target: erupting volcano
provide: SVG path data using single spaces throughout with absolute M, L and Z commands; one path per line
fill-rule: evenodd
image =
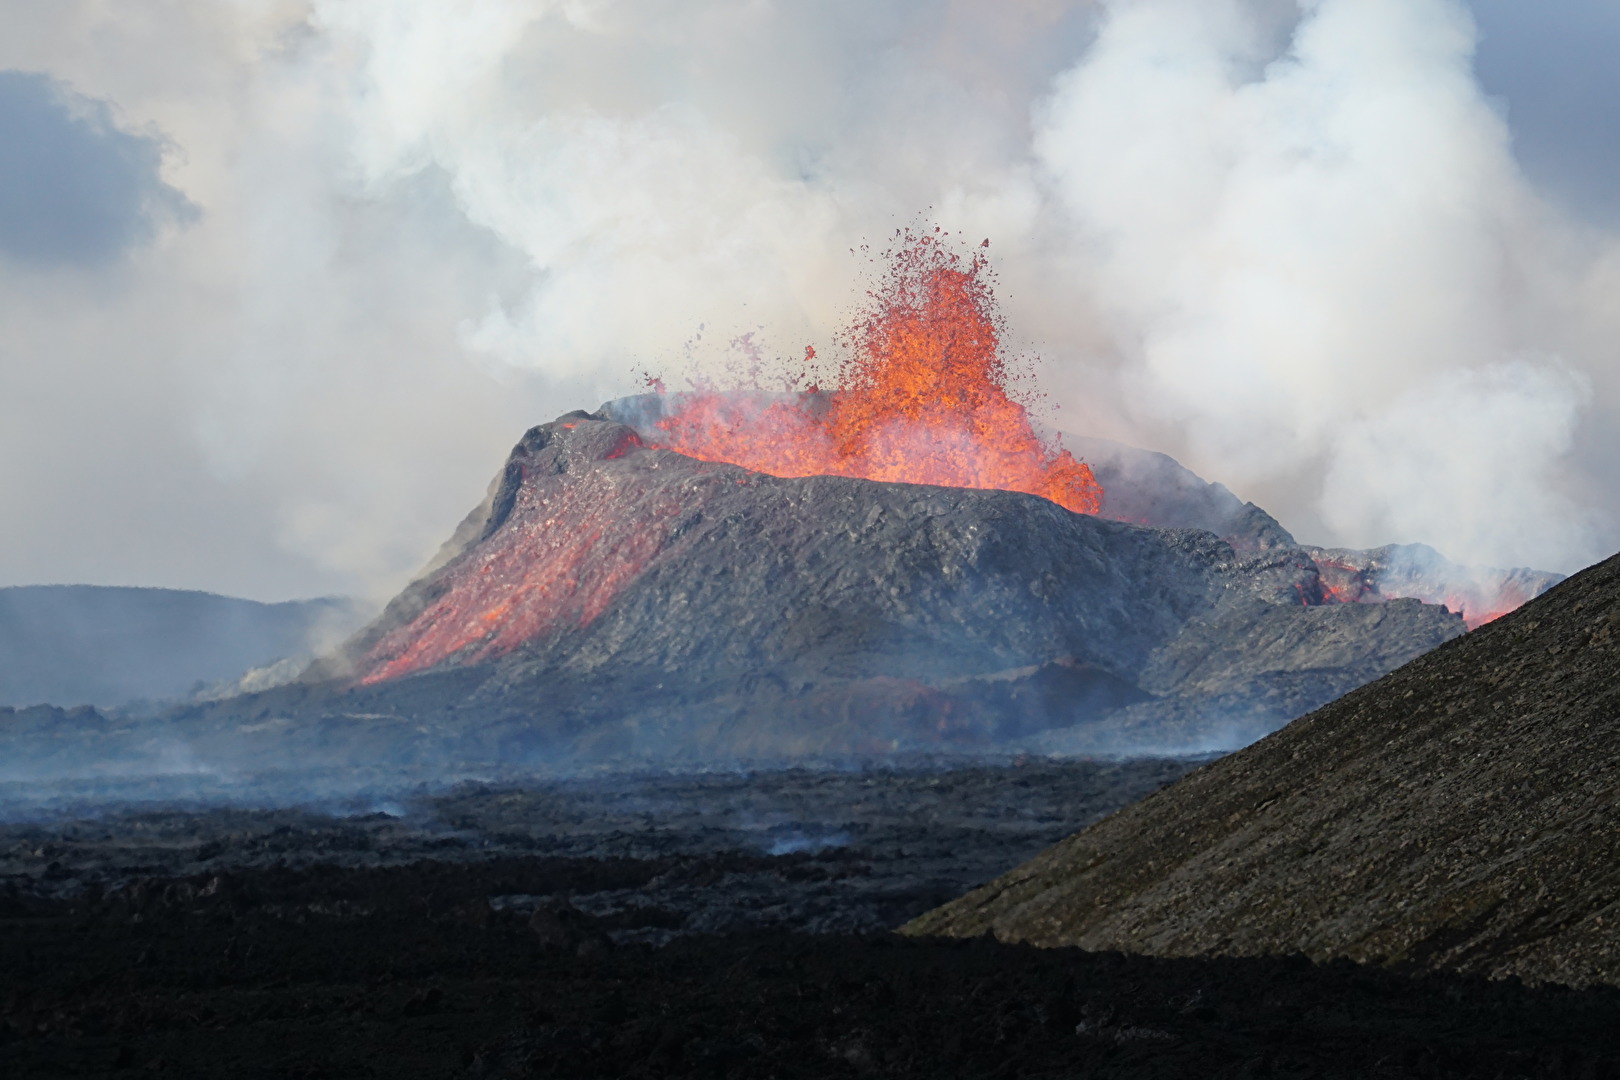
M 1025 407 L 1009 393 L 1009 369 L 1002 345 L 1003 321 L 997 310 L 984 244 L 966 256 L 950 248 L 938 229 L 931 234 L 901 230 L 882 278 L 842 338 L 846 354 L 838 369 L 835 388 L 825 392 L 814 386 L 787 399 L 764 400 L 758 395 L 705 392 L 683 395 L 656 425 L 667 448 L 697 459 L 729 463 L 778 477 L 833 475 L 883 481 L 1016 491 L 1042 496 L 1074 512 L 1097 513 L 1103 493 L 1087 464 L 1036 436 Z
M 1496 610 L 1498 595 L 1536 596 L 1558 576 L 1458 567 L 1419 545 L 1350 552 L 1303 547 L 1265 511 L 1159 454 L 1073 434 L 1067 450 L 1037 434 L 1006 351 L 985 247 L 959 250 L 945 233 L 900 231 L 866 300 L 838 339 L 843 358 L 830 378 L 792 393 L 708 390 L 632 395 L 531 428 L 518 443 L 488 492 L 427 569 L 379 617 L 284 691 L 197 717 L 203 729 L 219 717 L 312 718 L 288 738 L 321 737 L 334 715 L 345 738 L 367 741 L 367 723 L 385 724 L 389 755 L 475 762 L 780 760 L 991 747 L 1070 753 L 1204 750 L 1243 744 L 1465 632 L 1463 617 L 1433 602 L 1469 587 L 1468 615 Z M 395 746 L 401 719 L 417 734 Z

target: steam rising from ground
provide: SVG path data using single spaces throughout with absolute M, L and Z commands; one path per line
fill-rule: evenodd
M 1 477 L 10 520 L 0 559 L 19 580 L 143 581 L 265 596 L 393 589 L 449 532 L 524 426 L 635 389 L 633 368 L 720 370 L 739 336 L 786 357 L 829 339 L 859 298 L 860 246 L 925 216 L 968 237 L 990 236 L 1011 330 L 1041 354 L 1056 426 L 1162 449 L 1269 509 L 1306 541 L 1357 546 L 1424 540 L 1460 562 L 1572 569 L 1617 546 L 1620 374 L 1613 357 L 1620 250 L 1612 235 L 1543 201 L 1522 176 L 1506 121 L 1472 76 L 1473 22 L 1452 0 L 1121 0 L 1099 3 L 844 0 L 807 4 L 596 0 L 252 0 L 236 4 L 1 0 L 0 67 L 45 72 L 166 148 L 161 181 L 199 211 L 194 221 L 157 222 L 117 257 L 47 273 L 0 259 Z

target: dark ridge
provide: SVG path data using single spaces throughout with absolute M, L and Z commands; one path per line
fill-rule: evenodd
M 1258 955 L 1284 953 L 1576 985 L 1620 982 L 1620 658 L 1620 555 L 1572 577 L 1512 614 L 1452 642 L 1056 845 L 1007 875 L 909 924 L 911 934 L 965 936 L 992 933 L 1004 940 L 1168 955 Z

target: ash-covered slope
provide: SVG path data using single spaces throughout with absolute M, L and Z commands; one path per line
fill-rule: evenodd
M 198 716 L 244 715 L 308 733 L 311 719 L 388 725 L 407 718 L 447 753 L 511 760 L 758 757 L 1012 746 L 1062 728 L 1072 744 L 1114 748 L 1111 719 L 1129 713 L 1132 739 L 1169 750 L 1238 744 L 1463 632 L 1459 618 L 1418 602 L 1324 606 L 1316 566 L 1293 548 L 1240 553 L 1209 532 L 1156 529 L 1079 515 L 1032 495 L 819 477 L 780 479 L 647 447 L 632 427 L 576 412 L 526 434 L 492 489 L 424 576 L 302 686 L 226 704 Z
M 967 936 L 990 932 L 1003 939 L 1169 955 L 1303 953 L 1577 984 L 1620 982 L 1620 566 L 1619 555 L 1576 576 L 1518 610 L 1295 722 L 1266 740 L 1208 766 L 1054 847 L 1014 871 L 907 926 L 910 933 Z

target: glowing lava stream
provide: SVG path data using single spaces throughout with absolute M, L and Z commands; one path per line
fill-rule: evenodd
M 634 515 L 623 513 L 612 476 L 588 473 L 581 477 L 564 477 L 541 493 L 530 483 L 523 484 L 501 543 L 486 545 L 450 572 L 443 594 L 420 615 L 381 638 L 367 654 L 360 683 L 370 684 L 431 668 L 448 661 L 469 664 L 503 655 L 529 640 L 553 632 L 590 625 L 656 554 L 664 535 L 661 520 L 678 514 L 683 507 L 674 502 L 646 507 Z
M 880 285 L 844 336 L 848 354 L 839 367 L 836 387 L 826 393 L 812 388 L 790 400 L 762 400 L 759 395 L 701 392 L 680 395 L 657 426 L 666 447 L 693 458 L 728 463 L 780 477 L 835 475 L 882 481 L 1017 491 L 1041 496 L 1075 512 L 1094 514 L 1101 508 L 1102 491 L 1088 466 L 1034 434 L 1026 408 L 1009 396 L 1007 363 L 1000 344 L 1001 328 L 983 247 L 966 257 L 946 247 L 941 235 L 902 231 Z

